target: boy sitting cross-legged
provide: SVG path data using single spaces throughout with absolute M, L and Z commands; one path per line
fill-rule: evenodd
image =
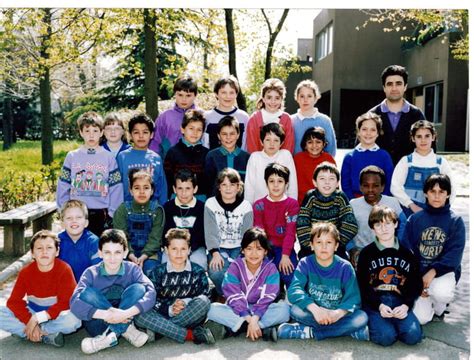
M 157 290 L 156 302 L 153 308 L 149 311 L 140 315 L 136 320 L 137 325 L 146 329 L 152 342 L 155 338 L 155 332 L 168 337 L 180 343 L 184 343 L 186 339 L 193 339 L 196 344 L 204 343 L 212 345 L 215 341 L 211 331 L 200 326 L 205 319 L 211 303 L 208 298 L 209 286 L 205 271 L 198 265 L 189 261 L 190 243 L 190 235 L 187 229 L 174 228 L 167 231 L 165 250 L 167 254 L 168 261 L 153 269 L 149 276 Z
M 63 334 L 73 333 L 82 323 L 69 310 L 69 300 L 76 284 L 71 268 L 64 262 L 56 258 L 59 252 L 59 241 L 55 233 L 47 230 L 41 230 L 32 237 L 30 247 L 34 261 L 21 270 L 10 297 L 5 306 L 0 306 L 0 329 L 4 330 L 33 342 L 41 342 L 61 348 L 64 344 Z M 26 294 L 26 302 L 24 298 Z
M 64 261 L 70 265 L 73 271 L 77 283 L 85 269 L 100 262 L 101 260 L 98 253 L 98 244 L 99 238 L 86 228 L 88 224 L 88 210 L 85 204 L 79 200 L 70 200 L 65 202 L 61 210 L 61 216 L 62 224 L 65 230 L 58 234 L 61 246 L 60 246 L 58 258 Z
M 339 233 L 334 224 L 319 222 L 314 225 L 311 232 L 311 246 L 314 253 L 300 260 L 294 274 L 294 278 L 288 292 L 288 299 L 292 305 L 290 312 L 291 318 L 298 322 L 293 324 L 283 324 L 279 327 L 278 334 L 279 338 L 290 339 L 302 339 L 313 338 L 318 341 L 329 337 L 350 336 L 359 340 L 368 340 L 367 319 L 366 313 L 359 309 L 361 301 L 359 290 L 355 273 L 353 268 L 349 262 L 334 254 L 339 244 Z
M 143 273 L 139 266 L 129 261 L 124 261 L 128 253 L 128 245 L 125 233 L 121 230 L 110 229 L 103 232 L 99 240 L 99 253 L 103 261 L 96 265 L 90 267 L 83 273 L 71 299 L 71 310 L 76 316 L 84 321 L 84 325 L 88 333 L 95 337 L 83 338 L 81 345 L 82 351 L 87 354 L 91 354 L 118 344 L 118 337 L 122 334 L 134 347 L 142 347 L 149 338 L 146 334 L 137 330 L 132 322 L 133 316 L 150 310 L 153 306 L 156 293 L 152 283 Z

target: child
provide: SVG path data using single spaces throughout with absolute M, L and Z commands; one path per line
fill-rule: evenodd
M 284 84 L 281 80 L 274 78 L 269 78 L 262 85 L 259 98 L 256 105 L 257 111 L 252 114 L 249 119 L 246 132 L 247 142 L 247 150 L 250 154 L 257 151 L 261 151 L 263 147 L 259 137 L 261 133 L 261 128 L 265 125 L 272 123 L 280 124 L 284 130 L 286 137 L 286 142 L 281 146 L 292 154 L 294 149 L 294 135 L 292 122 L 289 114 L 283 111 L 283 107 L 286 91 Z
M 304 147 L 300 145 L 305 132 L 309 128 L 318 126 L 323 128 L 325 131 L 325 137 L 327 142 L 323 150 L 328 153 L 334 158 L 336 154 L 336 144 L 337 144 L 334 130 L 331 119 L 326 115 L 319 112 L 317 108 L 314 106 L 321 96 L 318 86 L 313 80 L 302 80 L 297 86 L 295 93 L 295 99 L 299 106 L 297 113 L 291 115 L 294 130 L 295 146 L 295 154 L 304 150 Z
M 174 84 L 173 90 L 175 98 L 175 103 L 174 107 L 161 113 L 155 121 L 156 129 L 149 148 L 157 153 L 164 159 L 169 149 L 176 144 L 181 137 L 181 125 L 183 117 L 186 111 L 190 109 L 196 109 L 194 102 L 198 92 L 198 87 L 196 81 L 190 76 L 185 74 L 179 77 L 178 77 Z
M 72 270 L 65 262 L 56 258 L 59 252 L 59 240 L 55 233 L 47 230 L 41 230 L 33 235 L 30 244 L 31 253 L 34 261 L 21 270 L 6 305 L 0 307 L 0 329 L 4 330 L 25 339 L 35 342 L 40 342 L 59 347 L 64 345 L 63 334 L 68 334 L 74 332 L 81 326 L 81 322 L 69 310 L 69 300 L 76 284 Z
M 158 154 L 148 148 L 150 140 L 153 136 L 153 123 L 149 116 L 144 113 L 136 113 L 130 120 L 128 124 L 129 132 L 134 146 L 124 151 L 119 154 L 117 159 L 122 179 L 124 183 L 123 188 L 125 201 L 132 201 L 133 198 L 130 192 L 129 177 L 130 170 L 135 169 L 145 170 L 151 175 L 156 191 L 154 191 L 152 199 L 157 200 L 161 205 L 165 203 L 167 199 L 167 188 L 166 179 L 163 166 L 162 159 Z
M 433 174 L 426 180 L 423 190 L 427 200 L 426 208 L 410 217 L 407 223 L 403 244 L 413 252 L 420 263 L 421 273 L 423 277 L 423 290 L 415 303 L 413 311 L 422 325 L 432 320 L 434 315 L 439 318 L 443 318 L 447 306 L 454 298 L 455 287 L 461 275 L 461 262 L 466 240 L 465 225 L 461 217 L 454 214 L 450 208 L 449 199 L 451 195 L 451 183 L 449 177 L 444 174 Z
M 368 340 L 367 315 L 359 309 L 361 300 L 355 272 L 349 262 L 334 254 L 339 244 L 339 234 L 335 225 L 328 223 L 316 223 L 311 230 L 311 245 L 313 254 L 300 260 L 295 272 L 293 281 L 288 291 L 288 300 L 292 305 L 290 311 L 291 318 L 297 323 L 280 325 L 278 332 L 279 338 L 288 339 L 304 339 L 313 338 L 317 341 L 332 337 L 349 336 L 359 340 Z
M 86 206 L 81 200 L 69 200 L 63 204 L 60 213 L 62 224 L 65 230 L 58 235 L 61 244 L 58 258 L 69 264 L 73 271 L 76 282 L 79 281 L 82 274 L 87 267 L 97 264 L 101 261 L 98 252 L 98 244 L 99 238 L 93 233 L 86 229 L 88 222 L 88 211 Z
M 393 196 L 397 198 L 403 207 L 407 217 L 413 213 L 420 211 L 425 207 L 425 197 L 423 191 L 423 185 L 426 179 L 432 174 L 445 174 L 451 177 L 451 170 L 448 162 L 441 156 L 435 154 L 432 147 L 436 140 L 436 130 L 432 123 L 425 120 L 419 120 L 413 124 L 410 130 L 411 141 L 415 143 L 415 150 L 413 153 L 403 157 L 396 166 L 393 173 L 391 189 Z M 455 200 L 455 188 L 452 189 L 451 199 Z
M 187 169 L 179 169 L 175 176 L 173 189 L 176 197 L 168 201 L 164 206 L 164 210 L 166 215 L 165 219 L 164 234 L 173 228 L 187 229 L 191 236 L 191 252 L 189 259 L 207 271 L 207 262 L 206 247 L 204 233 L 204 203 L 194 196 L 198 189 L 196 175 Z M 167 258 L 166 253 L 163 253 L 162 262 L 166 262 Z
M 96 265 L 89 267 L 83 274 L 70 300 L 71 310 L 77 317 L 83 320 L 84 327 L 92 337 L 82 339 L 81 348 L 84 353 L 91 354 L 118 344 L 120 334 L 135 347 L 142 347 L 149 338 L 146 334 L 137 330 L 131 321 L 136 315 L 149 311 L 153 306 L 156 293 L 153 285 L 136 264 L 124 260 L 128 252 L 128 246 L 125 233 L 121 230 L 110 229 L 103 232 L 99 240 L 99 253 L 103 261 Z
M 217 125 L 217 136 L 220 142 L 221 146 L 212 150 L 206 155 L 205 166 L 205 172 L 208 178 L 209 183 L 214 185 L 217 174 L 226 167 L 234 168 L 238 171 L 241 177 L 242 181 L 245 181 L 246 168 L 250 154 L 240 148 L 237 144 L 240 132 L 239 123 L 235 117 L 229 116 L 226 115 L 220 119 Z M 215 195 L 212 191 L 216 188 L 213 186 L 209 188 L 209 196 Z
M 222 289 L 221 287 L 224 276 L 231 262 L 239 256 L 242 237 L 245 231 L 251 227 L 253 223 L 253 218 L 252 205 L 242 197 L 243 184 L 237 171 L 230 168 L 226 168 L 218 174 L 217 181 L 217 192 L 216 196 L 208 199 L 205 204 L 204 219 L 205 239 L 207 248 L 209 252 L 208 258 L 209 262 L 209 276 L 213 282 L 218 295 L 222 295 Z
M 198 187 L 196 197 L 205 202 L 208 191 L 207 177 L 204 172 L 205 159 L 209 149 L 203 146 L 201 140 L 205 124 L 205 120 L 201 111 L 195 110 L 189 110 L 184 115 L 181 128 L 182 137 L 177 144 L 171 147 L 165 157 L 165 169 L 168 185 L 168 196 L 171 197 L 173 193 L 172 187 L 174 176 L 178 170 L 185 168 L 190 170 L 196 174 Z
M 336 165 L 334 158 L 328 153 L 323 150 L 327 143 L 325 135 L 325 130 L 321 127 L 310 127 L 305 131 L 300 144 L 303 150 L 294 155 L 294 161 L 297 175 L 298 189 L 298 203 L 301 204 L 307 192 L 313 188 L 313 177 L 314 169 L 321 163 L 327 161 Z
M 375 205 L 369 216 L 369 226 L 374 232 L 376 240 L 361 251 L 358 261 L 357 274 L 359 286 L 362 297 L 363 309 L 367 312 L 370 338 L 372 342 L 384 346 L 388 346 L 399 340 L 408 345 L 418 344 L 422 339 L 422 330 L 418 320 L 411 309 L 417 295 L 421 293 L 422 283 L 418 263 L 413 254 L 400 244 L 395 235 L 395 230 L 398 223 L 395 211 L 387 207 Z
M 245 199 L 253 204 L 256 200 L 266 196 L 268 192 L 264 177 L 264 170 L 269 163 L 275 162 L 285 166 L 290 170 L 290 177 L 286 193 L 290 197 L 296 199 L 298 192 L 295 166 L 291 154 L 287 149 L 280 149 L 286 138 L 285 133 L 281 125 L 276 123 L 269 123 L 261 128 L 260 133 L 261 142 L 263 146 L 263 150 L 252 153 L 247 164 L 245 183 Z
M 115 155 L 116 159 L 119 153 L 131 147 L 130 146 L 127 141 L 124 122 L 121 116 L 118 112 L 111 112 L 105 116 L 104 123 L 104 135 L 102 145 L 105 149 Z
M 342 166 L 341 173 L 341 186 L 343 191 L 350 200 L 362 196 L 359 186 L 359 179 L 360 171 L 365 167 L 369 165 L 376 165 L 384 171 L 387 185 L 384 189 L 384 195 L 390 195 L 390 188 L 393 169 L 393 164 L 390 156 L 388 152 L 382 149 L 375 143 L 379 135 L 383 133 L 382 128 L 382 121 L 379 115 L 369 112 L 359 116 L 356 120 L 356 132 L 359 143 L 353 150 L 345 155 Z
M 397 199 L 391 196 L 382 195 L 384 188 L 386 179 L 384 171 L 380 168 L 371 164 L 360 171 L 360 191 L 364 196 L 350 201 L 354 214 L 358 224 L 358 230 L 357 235 L 346 245 L 349 252 L 352 265 L 357 268 L 357 259 L 361 250 L 366 246 L 375 240 L 375 236 L 368 223 L 369 214 L 375 205 L 384 205 L 389 207 L 395 211 L 399 219 L 396 233 L 398 238 L 402 239 L 406 221 L 406 217 Z
M 204 326 L 214 330 L 215 337 L 222 339 L 227 331 L 232 333 L 245 332 L 247 337 L 254 341 L 261 337 L 265 340 L 277 341 L 277 331 L 276 326 L 289 320 L 289 307 L 284 301 L 274 302 L 279 294 L 279 286 L 280 280 L 277 267 L 265 257 L 272 249 L 264 231 L 257 227 L 252 227 L 245 232 L 241 244 L 241 255 L 230 265 L 225 275 L 222 287 L 227 304 L 213 303 L 210 308 L 208 315 L 209 320 Z
M 123 202 L 123 189 L 121 176 L 114 155 L 99 145 L 100 139 L 103 133 L 103 118 L 98 114 L 91 111 L 81 115 L 77 121 L 81 137 L 84 141 L 84 145 L 80 148 L 69 152 L 66 156 L 58 182 L 56 195 L 58 207 L 61 208 L 67 200 L 74 199 L 83 201 L 88 208 L 90 220 L 88 226 L 89 230 L 98 236 L 107 228 L 116 209 Z
M 222 118 L 227 116 L 235 118 L 238 122 L 237 145 L 239 148 L 246 149 L 246 138 L 245 130 L 249 117 L 245 111 L 239 109 L 235 106 L 237 97 L 240 90 L 239 81 L 232 75 L 221 77 L 214 85 L 214 92 L 216 96 L 218 104 L 214 109 L 205 112 L 204 115 L 207 124 L 204 145 L 205 146 L 212 150 L 219 147 L 219 141 L 222 146 L 222 139 L 218 136 L 219 132 L 219 128 L 218 124 Z
M 164 336 L 183 344 L 188 337 L 193 339 L 196 344 L 204 343 L 213 345 L 215 341 L 211 331 L 200 326 L 205 319 L 210 306 L 210 302 L 207 296 L 209 292 L 209 285 L 205 271 L 198 265 L 191 262 L 188 257 L 190 250 L 190 235 L 188 230 L 175 228 L 168 231 L 165 236 L 166 240 L 165 249 L 168 259 L 167 263 L 161 264 L 151 272 L 150 279 L 157 290 L 156 302 L 151 310 L 138 316 L 136 320 L 137 325 L 146 329 L 152 342 L 155 338 L 155 332 Z M 193 329 L 188 331 L 187 327 Z
M 340 177 L 340 173 L 334 164 L 323 162 L 315 169 L 313 176 L 313 183 L 315 188 L 307 193 L 300 208 L 300 210 L 297 220 L 297 235 L 301 248 L 299 254 L 299 258 L 313 254 L 310 245 L 310 234 L 313 223 L 324 221 L 332 223 L 339 229 L 341 241 L 337 249 L 337 255 L 346 259 L 345 246 L 357 233 L 358 229 L 357 221 L 354 216 L 353 211 L 345 194 L 337 189 Z
M 269 253 L 269 257 L 279 270 L 283 281 L 287 289 L 289 288 L 297 262 L 296 254 L 294 250 L 294 245 L 296 234 L 296 222 L 299 210 L 299 205 L 296 200 L 284 194 L 288 184 L 290 173 L 289 169 L 282 165 L 275 163 L 271 163 L 265 169 L 264 177 L 268 190 L 268 195 L 265 197 L 256 201 L 253 206 L 254 216 L 254 226 L 264 229 L 271 244 L 271 250 Z
M 114 228 L 122 230 L 127 234 L 129 250 L 128 259 L 142 268 L 144 273 L 148 274 L 150 270 L 159 265 L 161 258 L 161 253 L 160 248 L 165 218 L 165 214 L 163 209 L 159 204 L 157 200 L 151 200 L 154 189 L 153 181 L 149 173 L 143 170 L 136 169 L 132 169 L 129 174 L 130 193 L 131 193 L 134 201 L 126 201 L 120 205 L 115 214 L 113 220 Z

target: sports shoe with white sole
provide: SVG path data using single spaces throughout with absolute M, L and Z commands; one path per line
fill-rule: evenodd
M 129 343 L 138 348 L 143 346 L 148 340 L 149 338 L 147 334 L 147 333 L 140 331 L 135 327 L 133 323 L 130 323 L 130 324 L 127 329 L 122 335 Z
M 117 337 L 114 332 L 110 332 L 106 334 L 107 331 L 95 337 L 84 338 L 81 343 L 81 347 L 82 351 L 86 354 L 92 354 L 100 351 L 107 348 L 112 347 L 118 344 Z
M 42 343 L 55 346 L 56 347 L 63 347 L 64 345 L 64 337 L 62 333 L 60 332 L 56 332 L 58 333 L 52 333 L 47 335 L 43 335 L 42 338 Z

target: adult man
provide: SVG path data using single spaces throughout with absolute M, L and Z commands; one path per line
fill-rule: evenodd
M 382 128 L 383 132 L 377 140 L 377 144 L 383 149 L 389 152 L 395 166 L 404 155 L 407 155 L 413 151 L 413 144 L 410 140 L 410 128 L 412 124 L 418 120 L 424 120 L 425 117 L 422 111 L 403 98 L 404 94 L 407 88 L 408 73 L 404 67 L 399 65 L 390 65 L 384 69 L 381 75 L 383 90 L 386 97 L 381 103 L 370 110 L 381 116 L 383 124 Z

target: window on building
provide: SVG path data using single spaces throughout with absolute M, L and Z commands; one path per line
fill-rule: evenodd
M 316 37 L 316 62 L 322 59 L 332 52 L 333 44 L 332 46 L 333 40 L 333 24 L 331 23 L 323 29 Z
M 430 85 L 424 87 L 424 111 L 426 118 L 434 123 L 441 123 L 442 119 L 442 114 L 443 92 L 443 83 L 439 83 Z

